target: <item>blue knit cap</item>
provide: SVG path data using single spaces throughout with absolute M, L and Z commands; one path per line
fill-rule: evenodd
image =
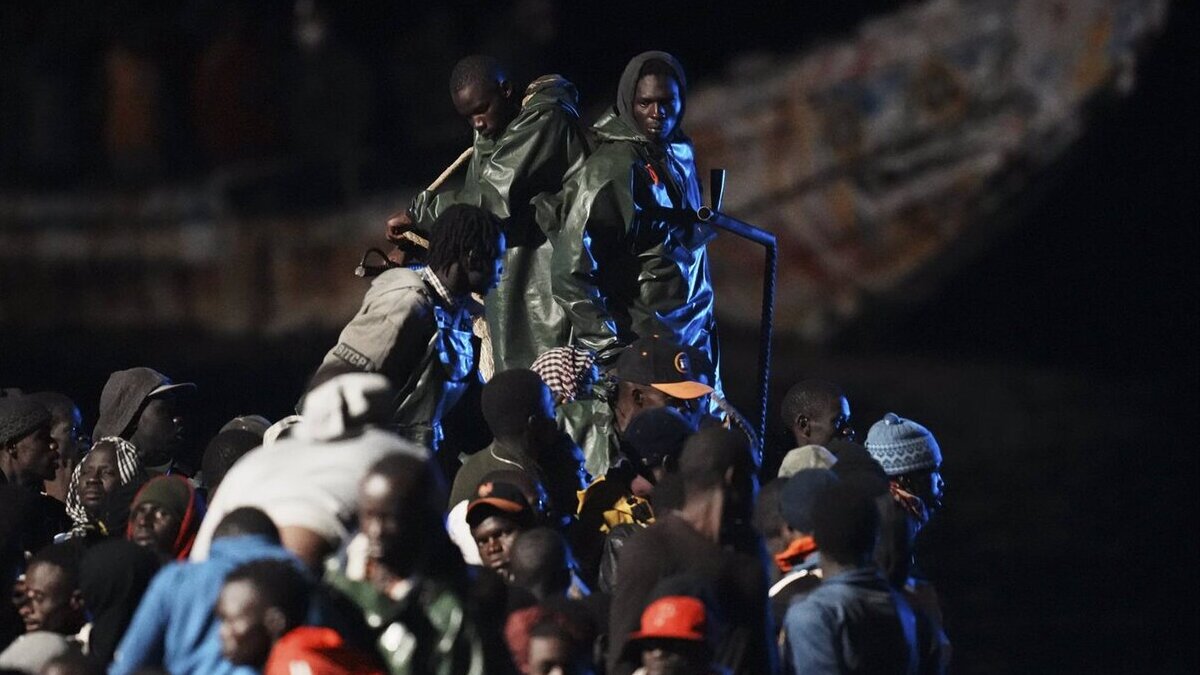
M 883 419 L 873 424 L 867 435 L 865 447 L 874 459 L 878 461 L 888 475 L 895 476 L 923 469 L 935 469 L 941 465 L 942 457 L 939 446 L 930 431 L 916 422 L 902 418 L 893 413 L 887 413 Z

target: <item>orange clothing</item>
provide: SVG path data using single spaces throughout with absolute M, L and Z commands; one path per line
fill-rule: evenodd
M 337 632 L 329 628 L 309 626 L 300 626 L 290 631 L 275 643 L 263 671 L 263 675 L 384 675 L 383 669 L 366 654 L 347 646 Z

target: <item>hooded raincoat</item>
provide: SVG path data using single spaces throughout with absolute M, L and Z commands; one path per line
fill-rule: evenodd
M 692 143 L 678 127 L 664 144 L 655 143 L 642 134 L 633 116 L 633 96 L 641 69 L 647 61 L 659 60 L 674 70 L 683 102 L 678 123 L 682 124 L 686 100 L 686 82 L 681 65 L 669 54 L 651 51 L 639 55 L 628 64 L 621 78 L 616 106 L 594 125 L 595 149 L 583 166 L 564 186 L 565 221 L 553 254 L 553 285 L 555 300 L 562 306 L 571 322 L 574 342 L 598 352 L 600 363 L 612 363 L 621 349 L 639 337 L 656 334 L 705 351 L 716 366 L 718 359 L 712 288 L 705 245 L 716 235 L 712 228 L 682 215 L 702 206 Z M 714 388 L 720 391 L 720 376 L 715 377 Z
M 485 299 L 486 319 L 491 339 L 496 372 L 512 368 L 528 368 L 541 352 L 568 344 L 570 325 L 560 307 L 553 301 L 550 274 L 553 247 L 559 225 L 559 196 L 565 177 L 577 170 L 587 155 L 587 145 L 577 109 L 578 93 L 570 82 L 554 74 L 535 79 L 527 88 L 520 112 L 500 135 L 492 140 L 475 133 L 473 153 L 460 191 L 421 192 L 409 208 L 416 226 L 429 229 L 440 213 L 453 203 L 466 203 L 485 208 L 504 221 L 507 247 L 502 278 Z

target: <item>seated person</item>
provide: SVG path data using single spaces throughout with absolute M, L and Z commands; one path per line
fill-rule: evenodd
M 677 409 L 697 427 L 708 408 L 705 399 L 714 390 L 694 368 L 693 351 L 663 338 L 651 336 L 638 339 L 620 354 L 610 378 L 593 388 L 593 398 L 581 398 L 561 406 L 558 411 L 560 425 L 584 451 L 586 471 L 593 477 L 603 476 L 621 457 L 622 441 L 626 428 L 635 415 L 644 410 L 669 406 Z
M 569 519 L 576 512 L 577 492 L 585 486 L 581 454 L 571 439 L 557 429 L 554 417 L 554 404 L 550 390 L 536 373 L 525 369 L 514 369 L 498 373 L 484 386 L 481 401 L 483 415 L 494 436 L 493 444 L 469 457 L 455 476 L 449 502 L 451 509 L 460 502 L 472 498 L 478 485 L 485 475 L 495 470 L 516 469 L 529 473 L 532 479 L 545 485 L 551 493 L 551 509 L 561 517 L 556 520 Z
M 219 627 L 214 608 L 227 575 L 234 569 L 248 562 L 265 559 L 284 560 L 299 568 L 300 562 L 281 545 L 279 531 L 270 518 L 260 510 L 244 506 L 226 514 L 215 529 L 210 553 L 206 560 L 192 563 L 174 562 L 166 566 L 153 578 L 116 650 L 110 670 L 111 675 L 126 675 L 159 669 L 177 675 L 252 675 L 254 669 L 235 666 L 221 657 Z
M 348 647 L 338 633 L 330 628 L 302 625 L 309 609 L 311 584 L 293 563 L 281 560 L 261 560 L 244 564 L 227 575 L 216 606 L 216 613 L 221 625 L 222 654 L 230 663 L 261 669 L 264 675 L 289 675 L 300 672 L 316 675 L 382 675 L 383 671 L 371 656 Z
M 490 480 L 490 475 L 477 487 L 476 496 L 469 504 L 466 514 L 466 520 L 477 546 L 483 566 L 499 574 L 507 581 L 512 581 L 511 556 L 514 542 L 520 533 L 533 527 L 535 523 L 534 512 L 522 490 L 516 484 L 498 480 Z
M 105 537 L 112 533 L 114 524 L 109 517 L 110 502 L 123 487 L 127 493 L 131 488 L 138 488 L 146 482 L 147 476 L 136 449 L 130 442 L 118 437 L 106 437 L 95 442 L 75 468 L 68 489 L 66 501 L 66 510 L 73 522 L 70 538 L 85 537 L 95 533 Z
M 153 478 L 137 493 L 131 505 L 126 537 L 135 543 L 150 548 L 155 551 L 163 562 L 171 560 L 183 560 L 188 557 L 205 511 L 203 500 L 189 480 L 177 475 L 161 475 Z
M 459 555 L 445 533 L 442 510 L 446 497 L 444 481 L 431 461 L 403 454 L 390 454 L 373 464 L 360 483 L 356 502 L 360 532 L 347 546 L 343 555 L 327 562 L 325 582 L 331 592 L 353 603 L 372 630 L 376 646 L 392 675 L 429 672 L 483 673 L 485 661 L 484 642 L 473 615 L 467 611 L 465 571 Z
M 23 604 L 18 608 L 27 633 L 43 631 L 69 636 L 75 635 L 86 622 L 82 592 L 79 587 L 80 573 L 80 549 L 72 544 L 55 544 L 44 548 L 33 557 L 26 568 Z
M 844 480 L 823 490 L 815 502 L 812 515 L 815 542 L 821 552 L 822 583 L 802 599 L 792 604 L 785 618 L 786 656 L 793 673 L 904 673 L 936 671 L 942 655 L 919 647 L 918 641 L 921 619 L 899 592 L 891 588 L 872 559 L 879 534 L 880 516 L 874 499 L 860 487 Z
M 641 617 L 640 629 L 630 634 L 626 649 L 640 654 L 641 667 L 634 671 L 634 675 L 701 675 L 725 672 L 713 663 L 712 651 L 707 633 L 706 607 L 698 598 L 684 596 L 664 596 L 647 606 Z

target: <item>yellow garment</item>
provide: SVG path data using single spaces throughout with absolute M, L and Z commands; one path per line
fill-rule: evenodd
M 643 527 L 655 521 L 649 501 L 630 493 L 619 484 L 607 481 L 604 475 L 595 480 L 583 490 L 577 492 L 579 499 L 578 515 L 580 523 L 587 527 L 594 527 L 605 534 L 619 524 L 637 524 Z

